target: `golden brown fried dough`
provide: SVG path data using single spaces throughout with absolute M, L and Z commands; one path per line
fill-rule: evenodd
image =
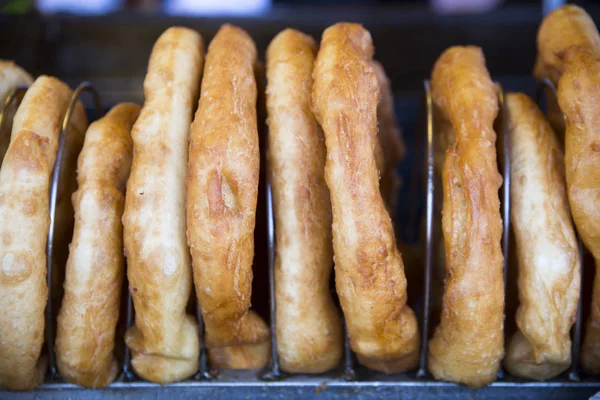
M 282 370 L 294 373 L 321 373 L 336 367 L 341 360 L 343 343 L 341 322 L 329 290 L 329 282 L 333 261 L 331 229 L 331 207 L 324 175 L 326 152 L 323 134 L 310 109 L 310 97 L 313 84 L 312 73 L 316 52 L 316 44 L 312 37 L 291 29 L 286 29 L 274 38 L 267 51 L 267 97 L 269 136 L 269 163 L 276 227 L 276 239 L 275 278 L 277 349 Z
M 444 52 L 435 64 L 432 75 L 432 95 L 436 108 L 453 127 L 453 137 L 446 152 L 443 170 L 443 213 L 442 223 L 446 254 L 446 275 L 441 320 L 429 344 L 428 365 L 435 378 L 463 383 L 475 388 L 495 381 L 503 355 L 503 312 L 504 306 L 503 257 L 501 249 L 502 223 L 499 210 L 498 190 L 502 182 L 496 163 L 496 134 L 492 126 L 499 109 L 496 88 L 489 76 L 483 54 L 478 47 L 452 47 Z
M 0 236 L 2 240 L 0 247 L 0 325 L 0 387 L 12 390 L 31 390 L 42 382 L 46 368 L 45 357 L 40 358 L 44 335 L 44 312 L 48 295 L 46 280 L 46 243 L 50 220 L 49 213 L 49 197 L 50 181 L 56 157 L 62 121 L 72 94 L 67 85 L 52 77 L 40 76 L 28 90 L 15 116 L 10 144 L 0 172 Z M 82 140 L 87 124 L 84 109 L 78 102 L 71 121 L 69 136 Z
M 223 25 L 211 42 L 208 50 L 199 104 L 191 129 L 187 187 L 188 240 L 192 254 L 196 290 L 206 329 L 205 341 L 212 366 L 220 368 L 251 369 L 265 366 L 269 358 L 269 331 L 264 321 L 254 311 L 249 311 L 253 279 L 254 233 L 259 177 L 259 142 L 257 126 L 257 89 L 253 67 L 256 62 L 257 52 L 253 41 L 245 31 L 230 25 Z
M 135 324 L 127 331 L 126 342 L 133 354 L 132 365 L 137 374 L 153 382 L 168 383 L 189 377 L 197 371 L 199 352 L 198 328 L 193 315 L 186 315 L 186 309 L 192 286 L 192 274 L 188 247 L 186 242 L 185 185 L 188 150 L 188 137 L 193 109 L 198 93 L 204 55 L 202 36 L 188 28 L 174 27 L 164 31 L 153 47 L 144 84 L 145 103 L 132 131 L 134 151 L 130 177 L 128 181 L 123 222 L 129 286 L 135 309 Z
M 588 373 L 600 374 L 600 274 L 597 269 L 600 264 L 600 137 L 597 132 L 600 121 L 600 55 L 596 50 L 585 47 L 575 46 L 567 49 L 564 55 L 564 73 L 560 79 L 558 89 L 558 100 L 566 121 L 565 150 L 565 159 L 567 190 L 573 218 L 582 241 L 595 258 L 597 268 L 592 299 L 592 310 L 586 331 L 581 354 L 583 367 Z
M 583 46 L 600 50 L 600 36 L 594 22 L 583 9 L 575 5 L 565 5 L 547 15 L 540 26 L 537 37 L 538 54 L 534 74 L 538 80 L 549 79 L 556 87 L 564 69 L 563 57 L 566 49 L 571 46 Z M 564 138 L 565 125 L 563 116 L 553 93 L 549 93 L 547 112 L 548 118 L 562 142 Z
M 600 35 L 591 17 L 581 8 L 575 5 L 566 5 L 553 11 L 545 17 L 538 31 L 537 40 L 538 54 L 534 73 L 537 79 L 548 79 L 557 85 L 565 67 L 563 60 L 565 50 L 571 46 L 579 46 L 600 49 Z
M 325 30 L 313 73 L 314 83 L 312 97 L 312 108 L 324 131 L 327 150 L 325 178 L 330 191 L 333 217 L 333 242 L 335 261 L 337 290 L 346 319 L 351 347 L 357 354 L 360 362 L 367 367 L 387 373 L 399 372 L 415 368 L 418 361 L 419 339 L 417 321 L 413 312 L 406 304 L 407 294 L 403 262 L 397 248 L 391 219 L 385 208 L 379 189 L 379 179 L 375 159 L 375 148 L 377 141 L 377 106 L 379 99 L 379 86 L 372 62 L 373 48 L 370 34 L 360 24 L 340 23 Z
M 0 111 L 2 110 L 6 98 L 15 87 L 22 85 L 31 85 L 33 81 L 32 77 L 23 69 L 11 61 L 0 59 Z
M 5 60 L 0 60 L 0 114 L 3 111 L 6 99 L 14 88 L 23 85 L 30 85 L 33 81 L 32 77 L 24 70 L 13 62 Z M 2 162 L 10 141 L 10 136 L 9 131 L 16 107 L 12 106 L 4 110 L 4 114 L 0 126 L 0 164 Z M 6 133 L 1 129 L 4 128 Z
M 528 379 L 543 380 L 557 376 L 571 365 L 571 349 L 570 330 L 575 321 L 580 292 L 580 259 L 566 192 L 563 153 L 551 127 L 533 101 L 523 93 L 511 93 L 506 96 L 505 104 L 509 130 L 511 169 L 511 217 L 518 257 L 518 284 L 520 305 L 518 309 L 516 319 L 519 330 L 514 335 L 508 346 L 504 364 L 511 374 Z
M 73 205 L 75 212 L 75 226 L 66 269 L 65 291 L 57 323 L 56 353 L 58 370 L 67 381 L 88 387 L 102 387 L 110 384 L 118 372 L 118 365 L 113 353 L 116 326 L 119 316 L 121 289 L 124 274 L 123 233 L 121 218 L 123 213 L 125 187 L 131 166 L 132 150 L 131 129 L 140 112 L 140 107 L 129 102 L 115 106 L 105 117 L 92 124 L 88 130 L 78 164 L 78 190 L 73 196 Z

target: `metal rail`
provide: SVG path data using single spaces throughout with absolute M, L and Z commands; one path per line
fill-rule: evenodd
M 425 248 L 424 288 L 423 307 L 423 314 L 421 328 L 421 338 L 420 361 L 419 368 L 417 376 L 422 378 L 427 376 L 427 361 L 429 329 L 431 286 L 431 275 L 433 259 L 433 225 L 434 203 L 434 190 L 435 192 L 434 173 L 433 122 L 433 103 L 429 80 L 424 80 L 425 106 L 425 139 L 426 183 Z
M 270 172 L 267 166 L 267 171 L 265 175 L 266 183 L 266 197 L 268 240 L 268 270 L 269 280 L 270 316 L 271 352 L 271 366 L 270 371 L 266 372 L 262 377 L 263 380 L 272 381 L 276 381 L 285 378 L 280 370 L 277 349 L 276 324 L 276 306 L 275 283 L 275 274 L 274 270 L 275 256 L 275 225 L 271 186 L 270 181 Z
M 54 257 L 54 233 L 59 184 L 59 178 L 62 171 L 63 159 L 69 131 L 70 122 L 80 97 L 82 93 L 87 92 L 91 94 L 99 117 L 103 116 L 104 111 L 101 105 L 99 94 L 90 82 L 82 82 L 74 91 L 71 98 L 66 112 L 62 122 L 56 159 L 52 174 L 50 188 L 50 203 L 49 207 L 50 217 L 50 223 L 47 237 L 46 250 L 47 283 L 48 289 L 48 299 L 45 312 L 45 339 L 48 356 L 50 379 L 55 379 L 58 375 L 54 351 L 54 334 L 55 322 L 53 316 L 52 291 L 52 284 Z

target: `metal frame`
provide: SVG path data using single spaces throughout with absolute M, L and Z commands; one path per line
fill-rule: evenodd
M 53 307 L 51 294 L 53 270 L 55 217 L 57 204 L 59 181 L 67 139 L 69 132 L 69 125 L 76 106 L 82 93 L 87 91 L 92 95 L 99 117 L 103 117 L 104 111 L 101 105 L 99 94 L 90 82 L 83 82 L 74 90 L 62 122 L 56 159 L 52 174 L 50 188 L 50 202 L 49 206 L 50 220 L 46 246 L 46 258 L 48 297 L 45 313 L 45 343 L 47 351 L 49 364 L 48 370 L 49 379 L 55 379 L 58 376 L 54 351 L 54 332 Z
M 428 398 L 457 400 L 462 398 L 491 400 L 510 399 L 578 399 L 591 397 L 598 389 L 598 383 L 547 382 L 539 383 L 506 381 L 496 382 L 489 386 L 478 390 L 471 390 L 466 387 L 444 382 L 426 382 L 404 375 L 391 377 L 378 376 L 371 380 L 349 382 L 319 377 L 311 378 L 305 376 L 291 378 L 283 381 L 265 382 L 257 380 L 252 376 L 245 375 L 222 378 L 214 381 L 189 381 L 162 386 L 145 382 L 115 382 L 109 388 L 95 390 L 83 389 L 71 384 L 45 384 L 34 393 L 34 397 L 45 400 L 60 400 L 65 398 L 97 400 L 114 399 L 124 400 L 153 399 L 184 399 L 189 400 L 201 398 L 228 399 L 269 399 L 284 400 L 314 398 L 321 400 L 357 398 L 372 400 L 386 398 L 398 398 L 413 400 Z M 11 393 L 11 399 L 16 400 L 31 399 L 32 393 Z
M 269 381 L 276 381 L 285 378 L 281 370 L 280 371 L 277 349 L 276 324 L 276 311 L 275 278 L 274 266 L 275 260 L 275 225 L 272 192 L 270 181 L 270 172 L 268 167 L 265 175 L 266 183 L 266 196 L 268 243 L 268 263 L 269 287 L 270 309 L 270 322 L 269 326 L 271 335 L 270 339 L 271 343 L 271 369 L 262 375 L 262 379 Z
M 433 128 L 433 102 L 429 80 L 424 80 L 424 92 L 426 113 L 425 114 L 425 140 L 426 144 L 425 151 L 426 190 L 425 239 L 425 257 L 424 280 L 423 319 L 421 326 L 421 343 L 419 368 L 417 376 L 422 378 L 427 376 L 427 360 L 429 333 L 430 296 L 431 288 L 431 273 L 433 261 L 433 230 L 434 196 L 435 187 L 434 180 L 435 174 L 434 167 Z
M 205 348 L 201 335 L 200 371 L 187 381 L 162 386 L 141 380 L 132 371 L 130 350 L 124 345 L 122 373 L 109 388 L 96 390 L 84 389 L 62 381 L 57 372 L 52 347 L 54 342 L 51 304 L 47 305 L 46 344 L 50 358 L 50 367 L 46 380 L 35 393 L 38 399 L 58 399 L 67 396 L 95 399 L 119 398 L 124 399 L 181 397 L 187 399 L 203 396 L 258 399 L 263 398 L 292 399 L 310 397 L 316 394 L 323 399 L 339 399 L 351 396 L 367 399 L 373 399 L 389 396 L 417 399 L 427 395 L 437 398 L 457 399 L 466 397 L 495 399 L 508 398 L 578 398 L 592 395 L 600 389 L 600 381 L 579 378 L 577 367 L 581 333 L 581 303 L 578 312 L 578 319 L 573 331 L 573 367 L 570 374 L 547 382 L 529 382 L 501 375 L 498 381 L 482 389 L 474 391 L 453 383 L 434 381 L 428 373 L 426 361 L 431 295 L 431 272 L 433 265 L 433 231 L 436 221 L 434 217 L 435 177 L 433 145 L 434 135 L 433 107 L 429 82 L 424 81 L 426 113 L 424 142 L 426 146 L 426 226 L 423 313 L 421 324 L 422 341 L 419 368 L 417 372 L 397 375 L 383 375 L 355 365 L 348 338 L 345 331 L 345 359 L 340 368 L 329 373 L 313 376 L 285 374 L 280 370 L 276 348 L 275 319 L 274 262 L 276 246 L 272 194 L 268 171 L 266 175 L 266 200 L 268 229 L 272 364 L 264 371 L 224 371 L 214 374 L 209 371 Z M 79 96 L 85 91 L 92 93 L 99 115 L 103 115 L 98 94 L 90 83 L 85 82 L 75 90 L 62 126 L 58 153 L 51 186 L 51 224 L 48 236 L 48 281 L 50 283 L 54 216 L 58 183 L 70 117 Z M 510 212 L 510 164 L 508 148 L 508 135 L 501 129 L 497 139 L 504 152 L 500 164 L 505 179 L 501 194 L 504 229 L 502 241 L 503 252 L 508 255 Z M 134 311 L 131 297 L 127 291 L 126 327 L 132 326 Z M 30 393 L 11 393 L 11 399 L 30 398 Z M 499 90 L 500 118 L 504 118 L 503 105 L 503 91 Z M 199 307 L 196 300 L 196 314 L 201 329 L 203 325 Z

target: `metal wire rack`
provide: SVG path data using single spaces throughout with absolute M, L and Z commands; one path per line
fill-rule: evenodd
M 60 399 L 66 397 L 92 399 L 177 398 L 190 399 L 208 395 L 215 398 L 292 399 L 317 396 L 321 399 L 338 399 L 352 397 L 375 399 L 389 396 L 415 399 L 430 396 L 441 399 L 476 398 L 496 399 L 573 398 L 589 397 L 600 389 L 600 381 L 580 378 L 578 372 L 578 356 L 581 339 L 581 303 L 578 312 L 577 322 L 573 330 L 573 368 L 569 374 L 547 382 L 529 382 L 500 374 L 498 381 L 482 389 L 472 390 L 455 384 L 433 380 L 427 370 L 426 359 L 428 335 L 431 322 L 429 316 L 432 302 L 431 279 L 435 244 L 433 233 L 440 221 L 434 217 L 436 196 L 434 158 L 434 128 L 433 107 L 429 82 L 424 81 L 424 119 L 423 142 L 425 146 L 426 200 L 424 258 L 424 291 L 421 299 L 422 309 L 421 325 L 422 343 L 419 371 L 397 375 L 386 375 L 370 371 L 354 363 L 354 357 L 350 349 L 347 334 L 345 334 L 345 355 L 343 365 L 330 373 L 313 376 L 284 374 L 280 369 L 276 350 L 274 277 L 275 233 L 271 187 L 266 173 L 266 204 L 270 296 L 272 363 L 265 371 L 210 371 L 202 336 L 199 372 L 189 380 L 164 386 L 143 381 L 135 375 L 131 366 L 131 356 L 127 346 L 122 346 L 122 372 L 109 388 L 94 390 L 86 389 L 64 382 L 58 374 L 54 357 L 54 324 L 52 306 L 50 300 L 46 312 L 46 344 L 50 365 L 46 380 L 35 393 L 37 399 Z M 47 246 L 48 285 L 51 290 L 52 260 L 54 253 L 54 213 L 64 150 L 71 115 L 78 98 L 85 92 L 91 93 L 98 116 L 103 115 L 99 94 L 90 82 L 83 82 L 74 92 L 63 122 L 56 164 L 52 175 L 50 203 L 51 220 Z M 510 163 L 507 136 L 504 129 L 499 129 L 498 135 L 500 168 L 505 181 L 500 195 L 504 226 L 502 246 L 504 254 L 508 254 L 510 226 Z M 132 299 L 127 290 L 125 321 L 126 328 L 131 326 L 134 316 Z M 26 399 L 32 394 L 0 392 L 0 398 Z M 7 105 L 18 101 L 25 89 L 21 88 L 13 92 L 7 101 Z M 500 126 L 504 126 L 503 93 L 500 89 Z M 195 307 L 198 321 L 202 329 L 202 319 L 197 301 Z M 0 128 L 3 117 L 0 113 Z M 505 278 L 507 260 L 505 256 Z
M 53 285 L 54 254 L 54 242 L 55 220 L 59 187 L 59 178 L 61 175 L 65 150 L 69 132 L 69 125 L 76 106 L 82 93 L 89 92 L 93 98 L 99 118 L 105 113 L 101 106 L 99 94 L 90 82 L 82 82 L 74 91 L 70 100 L 64 117 L 62 122 L 56 159 L 52 174 L 50 188 L 49 206 L 50 220 L 46 246 L 47 285 L 49 289 L 49 298 L 47 302 L 45 313 L 45 339 L 49 364 L 49 379 L 54 379 L 58 376 L 54 351 L 54 320 L 52 296 L 50 292 Z

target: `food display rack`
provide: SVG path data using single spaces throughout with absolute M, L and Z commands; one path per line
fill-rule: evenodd
M 403 230 L 396 233 L 406 240 L 422 244 L 418 252 L 424 267 L 421 272 L 424 292 L 413 302 L 425 339 L 430 329 L 429 311 L 431 300 L 430 282 L 433 259 L 432 234 L 437 227 L 434 213 L 433 122 L 428 85 L 423 86 L 423 79 L 429 75 L 435 60 L 446 47 L 456 44 L 477 44 L 484 48 L 489 69 L 506 90 L 519 90 L 534 94 L 538 86 L 529 75 L 535 56 L 535 33 L 541 17 L 540 8 L 531 6 L 509 8 L 484 16 L 442 17 L 410 8 L 379 8 L 367 11 L 357 8 L 342 10 L 334 8 L 315 13 L 306 9 L 296 10 L 292 18 L 285 8 L 264 18 L 227 20 L 244 28 L 253 36 L 262 55 L 270 39 L 289 25 L 318 37 L 324 27 L 341 20 L 361 21 L 372 32 L 378 58 L 386 68 L 394 89 L 398 119 L 403 129 L 410 155 L 401 167 L 404 183 L 398 213 Z M 146 382 L 136 377 L 131 368 L 129 351 L 124 345 L 117 346 L 124 367 L 118 379 L 109 388 L 90 390 L 63 382 L 56 372 L 52 355 L 52 345 L 48 347 L 50 372 L 45 382 L 33 393 L 0 392 L 0 399 L 132 399 L 160 398 L 287 399 L 395 398 L 412 399 L 538 399 L 590 398 L 600 391 L 600 379 L 580 376 L 577 366 L 549 382 L 533 382 L 502 375 L 491 385 L 475 390 L 451 383 L 435 381 L 427 372 L 425 363 L 426 341 L 422 343 L 421 365 L 417 371 L 396 375 L 383 375 L 358 366 L 346 340 L 344 361 L 336 371 L 314 376 L 284 374 L 279 370 L 275 352 L 271 367 L 262 371 L 212 371 L 207 364 L 205 352 L 201 351 L 200 372 L 189 380 L 164 386 Z M 12 58 L 33 72 L 57 75 L 75 87 L 74 99 L 88 90 L 93 96 L 81 98 L 92 116 L 101 116 L 104 109 L 120 101 L 142 102 L 142 82 L 151 45 L 162 30 L 171 25 L 185 25 L 197 29 L 208 40 L 225 20 L 158 17 L 135 18 L 128 15 L 77 18 L 61 15 L 50 17 L 30 16 L 7 20 L 0 16 L 0 36 L 12 29 L 13 41 L 0 43 L 0 57 Z M 273 315 L 275 305 L 273 290 L 274 225 L 269 185 L 265 178 L 257 217 L 264 221 L 266 274 L 254 276 L 269 283 L 269 313 Z M 506 234 L 509 220 L 509 161 L 505 153 L 506 138 L 502 131 L 498 136 L 500 168 L 505 180 L 500 194 Z M 573 331 L 574 358 L 576 362 L 581 335 L 582 313 L 578 312 L 578 321 Z M 130 297 L 124 300 L 123 325 L 131 325 L 134 312 Z M 52 309 L 47 310 L 47 343 L 54 343 Z M 53 175 L 52 187 L 58 187 L 60 161 Z M 59 147 L 59 161 L 68 122 L 67 114 Z M 52 236 L 48 241 L 49 264 L 52 256 Z M 503 251 L 508 252 L 508 234 L 503 239 Z M 587 9 L 593 17 L 600 14 L 598 9 Z M 423 213 L 423 229 L 417 229 Z M 261 179 L 267 176 L 263 169 Z

